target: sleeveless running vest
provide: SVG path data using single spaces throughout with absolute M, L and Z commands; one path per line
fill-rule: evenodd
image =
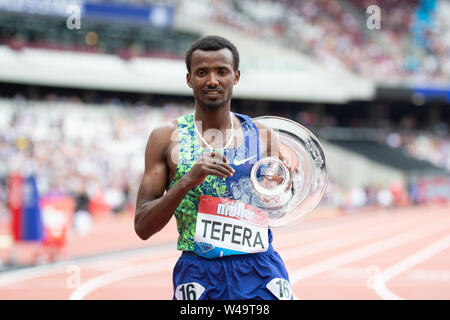
M 176 222 L 179 235 L 177 243 L 177 249 L 185 251 L 194 251 L 194 238 L 196 227 L 196 222 L 200 196 L 203 195 L 216 197 L 220 194 L 227 194 L 227 197 L 233 199 L 239 199 L 232 187 L 239 185 L 244 188 L 253 164 L 261 158 L 258 130 L 249 117 L 236 113 L 233 114 L 241 121 L 244 139 L 244 143 L 237 147 L 224 149 L 223 153 L 227 157 L 228 161 L 235 171 L 233 177 L 227 179 L 211 175 L 206 177 L 204 183 L 191 189 L 186 196 L 181 202 L 175 211 Z M 185 174 L 189 172 L 201 154 L 207 151 L 201 145 L 197 139 L 194 126 L 194 114 L 188 114 L 177 119 L 178 123 L 179 141 L 179 159 L 174 177 L 170 184 L 169 189 L 173 187 L 178 180 Z M 268 229 L 269 237 L 269 244 L 272 240 L 272 234 L 270 229 Z M 250 159 L 253 161 L 233 161 L 236 159 Z M 251 203 L 251 199 L 245 199 L 246 203 Z

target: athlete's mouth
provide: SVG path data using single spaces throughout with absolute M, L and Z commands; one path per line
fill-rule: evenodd
M 208 89 L 204 90 L 204 93 L 208 95 L 218 95 L 222 93 L 222 90 L 214 89 Z

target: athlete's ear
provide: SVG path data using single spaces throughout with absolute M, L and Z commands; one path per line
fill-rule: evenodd
M 235 85 L 239 82 L 240 76 L 240 71 L 239 69 L 235 71 L 234 85 Z
M 191 80 L 191 76 L 190 73 L 187 73 L 186 76 L 186 80 L 189 87 L 192 88 Z

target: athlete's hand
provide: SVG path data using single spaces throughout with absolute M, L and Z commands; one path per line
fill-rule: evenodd
M 232 177 L 235 171 L 229 164 L 227 159 L 222 153 L 218 152 L 208 152 L 202 154 L 196 162 L 192 168 L 186 175 L 186 179 L 188 179 L 189 184 L 193 187 L 197 186 L 203 183 L 208 175 L 214 175 L 223 178 Z
M 298 169 L 297 168 L 293 168 L 289 162 L 285 159 L 281 157 L 282 160 L 284 164 L 288 170 L 290 174 L 288 182 L 286 186 L 286 187 L 285 191 L 289 191 L 292 188 L 293 180 L 295 174 L 298 173 Z
M 285 178 L 280 175 L 280 166 L 278 163 L 274 163 L 271 167 L 269 167 L 265 174 L 264 179 L 261 183 L 266 187 L 273 186 L 281 185 L 284 181 Z M 286 184 L 285 191 L 290 190 L 292 186 L 294 174 L 298 173 L 298 169 L 292 167 L 292 166 L 282 154 L 278 157 L 289 172 L 289 179 Z

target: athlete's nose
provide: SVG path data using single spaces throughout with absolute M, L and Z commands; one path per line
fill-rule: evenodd
M 219 83 L 215 74 L 214 73 L 210 73 L 207 83 L 208 88 L 209 87 L 212 87 L 213 88 L 218 86 L 219 84 Z

